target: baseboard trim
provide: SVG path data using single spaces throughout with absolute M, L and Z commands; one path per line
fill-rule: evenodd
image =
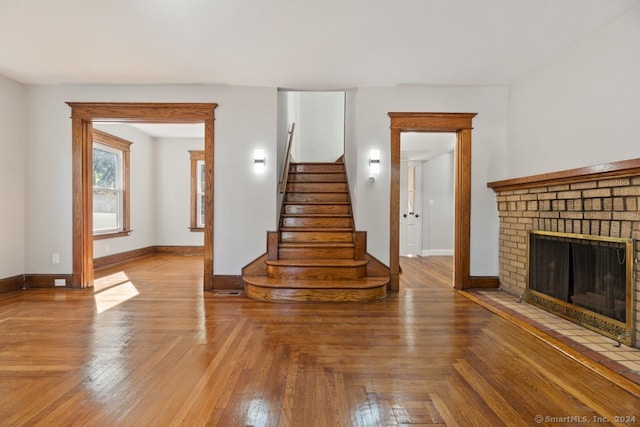
M 182 255 L 183 256 L 204 256 L 204 246 L 154 246 L 156 255 L 157 254 Z
M 470 276 L 470 285 L 469 289 L 495 289 L 499 288 L 499 277 L 495 276 Z
M 452 249 L 431 249 L 427 250 L 423 250 L 421 253 L 422 256 L 453 256 L 454 254 L 454 250 Z
M 11 277 L 0 279 L 0 293 L 15 291 L 24 289 L 25 279 L 25 275 L 18 275 Z
M 148 247 L 142 248 L 116 254 L 95 258 L 93 261 L 94 270 L 98 270 L 118 265 L 126 262 L 151 256 L 158 254 L 168 255 L 191 256 L 204 256 L 204 247 L 200 246 L 150 246 Z
M 27 289 L 50 288 L 72 288 L 72 275 L 68 274 L 24 274 L 24 288 Z M 55 279 L 63 279 L 65 282 L 65 286 L 61 287 L 55 286 Z
M 241 275 L 213 275 L 213 286 L 212 290 L 244 290 L 244 282 Z
M 150 247 L 141 248 L 133 250 L 97 258 L 93 259 L 93 264 L 94 270 L 98 270 L 118 265 L 132 260 L 144 258 L 155 254 L 155 246 L 148 246 Z
M 200 246 L 151 246 L 93 259 L 94 270 L 98 270 L 118 265 L 126 262 L 151 256 L 157 254 L 166 254 L 186 256 L 201 256 L 204 252 L 204 248 Z M 55 286 L 55 279 L 61 279 L 65 280 L 65 288 L 73 288 L 73 275 L 69 274 L 24 274 L 0 279 L 0 293 L 8 292 L 26 289 L 53 288 L 64 288 L 60 286 Z M 227 286 L 235 281 L 226 278 L 239 277 L 240 283 L 240 287 L 231 288 L 227 287 L 220 287 L 220 289 L 243 289 L 241 276 L 214 276 L 223 278 L 220 283 L 220 286 Z

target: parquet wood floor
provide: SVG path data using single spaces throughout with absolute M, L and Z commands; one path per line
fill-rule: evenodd
M 542 417 L 542 425 L 575 425 L 567 417 L 584 417 L 597 426 L 605 417 L 612 424 L 626 416 L 640 421 L 640 400 L 522 330 L 484 309 L 451 289 L 451 258 L 402 259 L 401 291 L 382 300 L 366 303 L 261 303 L 242 296 L 229 297 L 202 292 L 201 259 L 161 255 L 100 272 L 95 290 L 31 290 L 0 295 L 0 425 L 199 426 L 397 426 L 401 425 L 518 426 L 536 425 L 536 416 Z

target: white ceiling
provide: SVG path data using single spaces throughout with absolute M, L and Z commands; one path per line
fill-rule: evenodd
M 403 84 L 509 85 L 622 14 L 640 0 L 276 0 L 108 0 L 0 0 L 0 74 L 24 83 L 203 84 L 266 86 L 299 89 L 342 89 L 366 86 L 391 86 Z

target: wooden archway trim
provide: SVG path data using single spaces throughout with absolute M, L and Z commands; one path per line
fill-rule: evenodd
M 72 156 L 73 220 L 72 226 L 73 238 L 72 285 L 75 289 L 93 286 L 93 226 L 92 222 L 93 200 L 91 168 L 87 166 L 92 165 L 92 123 L 96 121 L 109 122 L 166 123 L 203 123 L 205 131 L 205 183 L 208 190 L 205 195 L 204 264 L 204 290 L 213 290 L 213 251 L 214 231 L 213 227 L 214 173 L 214 111 L 218 104 L 213 103 L 98 103 L 66 102 L 72 108 Z
M 390 268 L 391 290 L 399 290 L 400 259 L 399 250 L 400 224 L 399 216 L 400 212 L 400 168 L 401 132 L 456 132 L 455 161 L 455 194 L 454 198 L 455 210 L 454 239 L 454 289 L 467 289 L 471 287 L 470 266 L 470 223 L 471 201 L 471 141 L 472 119 L 478 113 L 442 113 L 390 112 L 391 146 L 390 209 Z

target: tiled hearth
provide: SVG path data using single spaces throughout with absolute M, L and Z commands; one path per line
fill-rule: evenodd
M 476 291 L 468 291 L 467 295 L 495 313 L 520 324 L 525 324 L 547 336 L 550 344 L 558 343 L 556 347 L 561 347 L 572 356 L 582 356 L 582 360 L 586 365 L 595 366 L 600 365 L 626 378 L 640 387 L 640 349 L 631 348 L 622 344 L 618 347 L 615 341 L 523 301 L 519 301 L 519 298 L 502 291 L 492 290 L 484 291 L 478 290 Z

